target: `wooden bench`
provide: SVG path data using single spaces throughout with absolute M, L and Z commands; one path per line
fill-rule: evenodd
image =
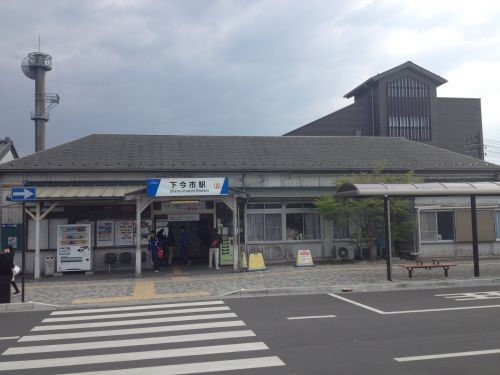
M 425 263 L 422 261 L 418 261 L 414 264 L 403 264 L 399 265 L 399 267 L 404 268 L 408 271 L 409 278 L 412 278 L 413 272 L 414 269 L 418 269 L 419 268 L 423 269 L 430 270 L 434 268 L 442 268 L 444 271 L 444 276 L 448 278 L 448 272 L 450 267 L 456 266 L 458 264 L 444 263 L 440 263 L 440 261 L 436 259 L 432 259 L 432 263 Z

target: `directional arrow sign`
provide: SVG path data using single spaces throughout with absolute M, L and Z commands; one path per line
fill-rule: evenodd
M 31 201 L 36 199 L 36 188 L 34 187 L 22 187 L 20 188 L 12 188 L 11 191 L 11 200 L 14 201 Z

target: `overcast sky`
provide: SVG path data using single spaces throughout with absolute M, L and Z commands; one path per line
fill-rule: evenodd
M 265 1 L 239 0 L 216 1 L 202 0 L 155 1 L 151 0 L 41 1 L 1 0 L 0 5 L 0 137 L 10 136 L 22 155 L 34 152 L 34 126 L 29 114 L 34 108 L 34 82 L 21 74 L 20 63 L 29 51 L 38 50 L 38 36 L 41 35 L 41 50 L 53 56 L 53 70 L 47 73 L 47 92 L 58 92 L 62 98 L 60 104 L 51 111 L 46 133 L 47 148 L 93 133 L 235 135 L 280 135 L 350 104 L 343 95 L 369 77 L 410 60 L 450 81 L 438 89 L 438 96 L 481 98 L 484 135 L 487 144 L 497 140 L 498 158 L 486 158 L 500 163 L 500 1 L 439 1 L 269 0 Z

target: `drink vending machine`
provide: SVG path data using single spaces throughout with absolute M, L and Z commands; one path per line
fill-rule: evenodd
M 91 224 L 69 224 L 67 225 L 58 225 L 57 230 L 57 272 L 84 271 L 90 271 L 92 267 L 91 238 Z

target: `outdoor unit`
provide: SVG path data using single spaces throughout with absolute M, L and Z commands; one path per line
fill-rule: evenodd
M 343 260 L 347 261 L 350 260 L 354 260 L 355 256 L 355 246 L 353 245 L 339 245 L 334 247 L 332 251 L 333 258 L 337 260 Z

